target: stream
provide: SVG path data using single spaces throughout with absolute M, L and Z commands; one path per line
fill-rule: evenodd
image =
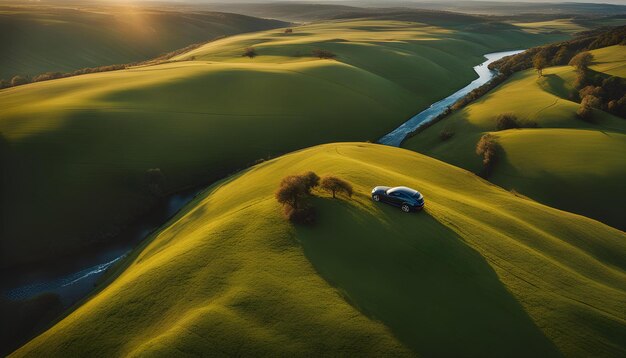
M 391 132 L 379 139 L 378 143 L 393 146 L 399 147 L 404 139 L 411 133 L 426 123 L 430 122 L 450 106 L 473 90 L 481 86 L 491 80 L 497 73 L 497 71 L 488 69 L 489 64 L 507 56 L 513 55 L 521 52 L 524 50 L 518 50 L 514 51 L 508 51 L 485 54 L 486 61 L 474 67 L 474 71 L 478 74 L 479 77 L 466 86 L 447 97 L 433 104 L 423 111 L 415 115 Z
M 171 196 L 140 220 L 125 229 L 115 243 L 95 252 L 85 254 L 73 261 L 69 260 L 65 263 L 38 267 L 29 271 L 3 272 L 0 278 L 0 293 L 11 300 L 17 300 L 28 299 L 44 293 L 53 293 L 58 295 L 64 307 L 69 307 L 85 297 L 93 290 L 98 281 L 112 265 L 121 260 L 155 230 L 162 226 L 184 206 L 194 198 L 199 190 L 193 190 Z M 405 137 L 421 125 L 433 119 L 448 107 L 474 89 L 484 84 L 493 78 L 498 72 L 487 69 L 489 64 L 503 57 L 521 52 L 520 50 L 486 54 L 486 61 L 474 68 L 479 77 L 468 85 L 449 96 L 433 104 L 428 108 L 411 118 L 393 131 L 381 138 L 378 143 L 394 146 L 399 146 Z
M 67 260 L 63 264 L 43 265 L 30 270 L 16 272 L 6 271 L 0 277 L 0 291 L 2 295 L 11 300 L 20 300 L 32 298 L 44 293 L 52 293 L 57 294 L 64 308 L 69 307 L 92 292 L 99 279 L 106 273 L 107 269 L 125 257 L 138 245 L 154 231 L 160 227 L 176 214 L 179 210 L 194 198 L 199 190 L 189 190 L 169 197 L 150 211 L 139 220 L 126 228 L 117 238 L 115 242 L 102 249 L 82 254 L 74 260 Z

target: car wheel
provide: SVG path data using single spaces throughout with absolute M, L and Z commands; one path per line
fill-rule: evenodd
M 373 195 L 372 197 L 374 201 L 378 202 L 379 200 L 380 202 L 380 196 L 378 195 Z
M 408 212 L 406 213 L 410 212 L 410 206 L 406 204 L 404 204 L 401 206 L 401 210 L 404 212 Z

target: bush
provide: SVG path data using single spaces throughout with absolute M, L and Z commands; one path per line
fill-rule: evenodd
M 242 56 L 251 58 L 251 59 L 257 56 L 258 56 L 254 48 L 250 47 L 249 47 L 245 49 L 243 54 Z
M 602 105 L 602 101 L 597 97 L 593 95 L 587 95 L 581 100 L 581 105 L 584 106 L 592 108 L 601 109 Z
M 585 105 L 581 105 L 577 111 L 576 113 L 579 118 L 587 122 L 594 123 L 595 121 L 593 116 L 593 112 L 591 107 Z
M 284 205 L 290 206 L 295 209 L 298 209 L 303 198 L 307 196 L 309 192 L 305 184 L 306 180 L 301 176 L 289 176 L 282 179 L 280 186 L 275 195 L 278 202 Z
M 575 56 L 569 61 L 569 65 L 574 67 L 579 71 L 586 71 L 593 60 L 593 55 L 589 52 L 582 52 L 580 53 L 579 53 Z
M 482 162 L 483 166 L 482 171 L 478 174 L 485 178 L 490 175 L 496 162 L 499 145 L 497 142 L 496 137 L 490 134 L 486 134 L 481 137 L 476 146 L 476 154 L 483 157 Z
M 328 50 L 320 49 L 315 49 L 317 50 L 313 50 L 312 53 L 315 57 L 317 57 L 321 59 L 333 59 L 337 57 L 337 55 L 332 52 Z
M 520 125 L 517 118 L 514 114 L 510 113 L 504 113 L 506 114 L 501 114 L 496 117 L 496 130 L 501 131 L 499 130 L 504 130 L 516 128 L 520 128 Z
M 320 184 L 322 189 L 332 194 L 333 198 L 336 198 L 336 194 L 343 193 L 350 197 L 351 197 L 353 193 L 353 189 L 351 185 L 347 182 L 339 178 L 332 176 L 327 176 L 322 178 Z
M 449 139 L 455 134 L 453 130 L 448 128 L 444 129 L 439 133 L 439 138 L 441 141 L 445 141 Z
M 286 218 L 290 221 L 297 224 L 308 225 L 315 224 L 317 216 L 315 208 L 309 205 L 305 205 L 299 208 L 295 208 L 289 205 L 285 205 L 283 208 L 283 212 Z
M 288 28 L 284 30 L 285 35 L 286 34 L 290 34 L 293 33 L 293 29 L 292 28 Z
M 16 86 L 23 85 L 29 83 L 28 79 L 22 76 L 14 76 L 11 80 L 11 86 Z
M 3 79 L 0 79 L 0 89 L 6 88 L 10 86 L 10 83 L 7 81 Z
M 62 73 L 58 72 L 49 72 L 36 76 L 33 78 L 33 82 L 37 82 L 44 81 L 61 78 L 65 76 Z

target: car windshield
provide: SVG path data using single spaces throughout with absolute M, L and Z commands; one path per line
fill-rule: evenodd
M 415 190 L 405 187 L 396 187 L 389 189 L 387 192 L 388 195 L 393 195 L 395 196 L 400 195 L 404 195 L 409 197 L 413 196 L 415 197 L 419 197 L 420 193 Z

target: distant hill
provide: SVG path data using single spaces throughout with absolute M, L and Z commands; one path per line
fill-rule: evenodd
M 22 5 L 4 5 L 0 5 L 0 78 L 9 79 L 14 75 L 32 76 L 47 72 L 71 72 L 78 69 L 146 60 L 193 43 L 205 42 L 222 36 L 287 26 L 285 22 L 256 18 L 242 15 L 202 11 L 181 11 L 155 8 L 114 5 L 107 6 L 85 5 L 78 6 Z

